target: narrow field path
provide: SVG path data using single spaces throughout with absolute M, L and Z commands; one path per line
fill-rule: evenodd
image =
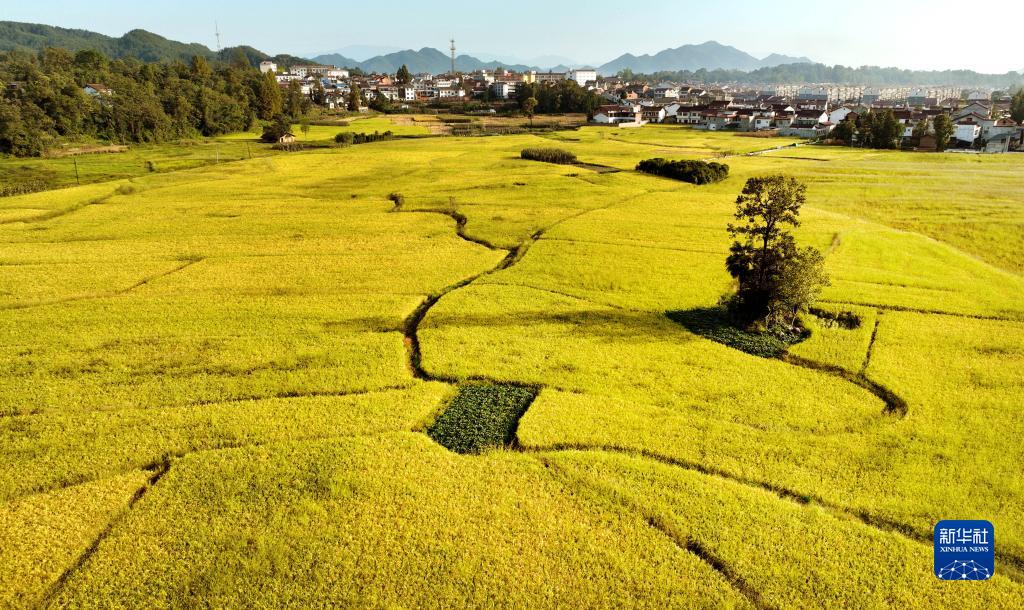
M 698 541 L 681 535 L 658 515 L 650 512 L 615 489 L 589 481 L 579 481 L 543 455 L 539 454 L 533 456 L 559 479 L 568 484 L 584 484 L 599 495 L 610 495 L 620 503 L 641 516 L 646 524 L 669 540 L 678 549 L 694 555 L 722 577 L 733 589 L 749 601 L 755 608 L 762 609 L 773 608 L 764 602 L 760 593 L 740 576 L 734 568 L 717 556 Z
M 64 216 L 93 205 L 99 205 L 105 203 L 114 196 L 119 194 L 117 188 L 115 190 L 105 195 L 84 201 L 73 205 L 67 208 L 52 210 L 33 216 L 25 218 L 0 219 L 0 225 L 17 224 L 21 223 L 25 224 L 29 224 L 46 221 Z
M 486 247 L 491 250 L 507 252 L 506 256 L 493 268 L 466 277 L 443 288 L 439 291 L 426 297 L 403 322 L 403 329 L 408 357 L 408 368 L 414 377 L 421 380 L 446 382 L 453 385 L 465 380 L 431 374 L 422 367 L 422 353 L 418 334 L 419 326 L 430 310 L 434 306 L 445 296 L 472 283 L 479 278 L 510 268 L 521 260 L 532 245 L 542 238 L 546 232 L 563 223 L 586 214 L 611 207 L 614 203 L 573 213 L 551 224 L 537 230 L 526 239 L 511 249 L 497 246 L 482 238 L 471 236 L 466 231 L 467 217 L 455 209 L 433 208 L 415 209 L 405 210 L 397 202 L 391 212 L 400 213 L 420 213 L 445 215 L 455 221 L 457 236 L 468 242 Z
M 116 525 L 124 519 L 138 502 L 167 474 L 171 465 L 169 459 L 165 459 L 153 467 L 144 469 L 152 473 L 144 485 L 138 489 L 126 505 L 100 532 L 74 563 L 62 572 L 58 578 L 42 597 L 38 607 L 45 608 L 50 607 L 55 599 L 60 595 L 70 578 L 85 565 L 96 552 L 101 544 L 110 534 Z
M 19 310 L 86 300 L 91 300 L 115 297 L 125 295 L 152 282 L 182 271 L 206 259 L 203 258 L 193 258 L 185 261 L 170 269 L 140 279 L 125 288 L 94 294 L 79 295 L 37 302 L 5 305 L 0 305 L 0 310 Z
M 930 548 L 933 542 L 931 533 L 919 531 L 911 525 L 874 515 L 864 510 L 854 510 L 816 495 L 807 494 L 769 483 L 735 475 L 726 471 L 695 462 L 668 456 L 646 450 L 612 445 L 595 445 L 566 443 L 540 447 L 518 447 L 519 452 L 534 455 L 546 465 L 550 462 L 544 459 L 545 454 L 549 455 L 566 452 L 586 452 L 616 454 L 650 461 L 770 493 L 782 500 L 802 506 L 822 508 L 837 518 L 856 521 L 864 525 L 883 532 L 896 534 Z M 997 558 L 1011 567 L 1011 571 L 1003 571 L 1003 575 L 1015 582 L 1024 583 L 1024 558 L 996 550 Z
M 557 445 L 541 448 L 524 447 L 517 435 L 519 423 L 517 419 L 509 450 L 536 455 L 543 462 L 543 454 L 573 451 L 608 452 L 640 457 L 771 493 L 783 500 L 806 506 L 819 506 L 840 518 L 852 519 L 876 530 L 896 534 L 922 544 L 931 544 L 930 536 L 917 530 L 911 525 L 875 515 L 863 510 L 855 510 L 811 494 L 800 492 L 767 482 L 737 476 L 722 470 L 650 452 L 615 446 Z M 528 239 L 511 249 L 499 248 L 484 240 L 465 233 L 466 217 L 457 211 L 440 209 L 408 210 L 409 213 L 433 213 L 448 216 L 455 221 L 457 235 L 464 240 L 496 250 L 504 250 L 509 253 L 493 268 L 473 275 L 447 286 L 438 293 L 427 297 L 405 321 L 404 330 L 408 352 L 410 370 L 417 379 L 443 382 L 455 385 L 468 381 L 486 381 L 515 385 L 527 385 L 483 378 L 461 379 L 428 373 L 422 366 L 422 356 L 417 329 L 432 307 L 446 295 L 470 284 L 479 278 L 509 268 L 521 260 L 530 246 L 555 227 L 586 214 L 612 207 L 614 204 L 581 211 L 563 218 L 535 232 Z M 885 403 L 885 413 L 904 418 L 909 410 L 906 401 L 890 389 L 867 378 L 865 373 L 873 352 L 878 330 L 877 320 L 860 372 L 856 374 L 841 368 L 786 354 L 781 360 L 791 365 L 826 373 L 869 391 Z M 758 593 L 750 588 L 739 575 L 703 547 L 673 537 L 674 542 L 712 567 L 758 608 L 765 607 Z M 997 552 L 1001 561 L 1011 567 L 1003 573 L 1014 582 L 1024 582 L 1024 558 Z M 658 526 L 658 520 L 647 523 L 671 538 L 672 533 Z M 839 246 L 840 239 L 838 233 L 833 239 L 831 251 Z M 878 307 L 879 313 L 890 308 Z
M 826 374 L 846 382 L 851 383 L 866 390 L 878 398 L 885 404 L 884 413 L 896 416 L 901 419 L 907 416 L 909 408 L 908 403 L 894 391 L 887 387 L 868 378 L 865 373 L 874 343 L 875 336 L 874 333 L 862 368 L 859 373 L 853 373 L 841 367 L 823 363 L 791 354 L 783 354 L 779 358 L 782 362 Z
M 1004 316 L 985 314 L 974 314 L 954 312 L 934 309 L 920 308 L 873 303 L 867 303 L 822 299 L 817 302 L 836 305 L 848 305 L 873 308 L 883 311 L 901 312 L 945 316 L 967 319 L 993 321 L 1018 322 L 1024 321 L 1024 312 L 1017 317 Z

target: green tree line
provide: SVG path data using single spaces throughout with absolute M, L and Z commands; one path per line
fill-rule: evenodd
M 296 118 L 308 110 L 312 102 L 296 82 L 282 92 L 272 74 L 260 74 L 241 52 L 230 61 L 210 63 L 205 57 L 195 56 L 189 64 L 181 61 L 146 63 L 130 58 L 111 60 L 95 50 L 83 50 L 73 53 L 63 48 L 47 48 L 35 53 L 14 50 L 0 54 L 0 152 L 20 156 L 39 156 L 59 141 L 98 140 L 122 143 L 157 142 L 187 137 L 210 136 L 251 129 L 258 120 L 270 120 L 282 114 Z M 111 92 L 93 96 L 84 93 L 85 84 L 104 84 Z
M 591 115 L 602 102 L 600 97 L 596 94 L 579 86 L 575 81 L 565 80 L 552 84 L 528 83 L 518 83 L 516 89 L 516 100 L 526 113 L 532 116 L 534 112 L 541 114 L 568 113 L 584 113 Z

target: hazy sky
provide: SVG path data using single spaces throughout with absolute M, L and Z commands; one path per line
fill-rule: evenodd
M 953 0 L 862 0 L 858 2 L 787 0 L 585 0 L 564 3 L 557 0 L 391 2 L 338 0 L 293 2 L 184 0 L 171 1 L 107 0 L 0 0 L 0 20 L 24 21 L 87 29 L 117 36 L 133 28 L 143 28 L 173 39 L 215 46 L 214 21 L 218 21 L 224 46 L 248 44 L 270 53 L 312 54 L 360 44 L 407 48 L 446 47 L 449 34 L 455 37 L 460 51 L 530 59 L 551 54 L 598 65 L 626 52 L 640 54 L 715 39 L 761 57 L 773 52 L 807 57 L 827 64 L 896 66 L 917 69 L 964 68 L 997 73 L 1024 69 L 1024 29 L 1024 0 L 989 0 L 976 6 Z

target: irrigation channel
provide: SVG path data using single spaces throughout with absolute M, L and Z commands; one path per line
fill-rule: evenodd
M 613 205 L 590 209 L 571 215 L 537 231 L 513 249 L 502 248 L 466 232 L 467 217 L 455 209 L 430 208 L 406 210 L 396 203 L 393 212 L 441 214 L 454 220 L 458 237 L 469 242 L 508 253 L 495 267 L 460 280 L 427 297 L 404 321 L 403 328 L 410 372 L 417 379 L 442 382 L 457 386 L 459 390 L 426 431 L 428 436 L 451 451 L 463 454 L 478 454 L 486 450 L 503 448 L 533 456 L 550 469 L 554 470 L 546 456 L 564 451 L 617 453 L 650 460 L 749 487 L 774 493 L 781 501 L 823 508 L 838 518 L 855 520 L 871 528 L 899 535 L 923 545 L 931 544 L 930 535 L 906 524 L 875 515 L 865 510 L 854 510 L 815 495 L 797 491 L 763 481 L 747 478 L 701 464 L 633 448 L 601 445 L 560 445 L 543 448 L 523 447 L 517 435 L 519 423 L 543 388 L 536 384 L 500 381 L 481 376 L 463 379 L 431 373 L 423 367 L 423 357 L 418 334 L 419 326 L 434 305 L 447 295 L 474 282 L 478 278 L 510 268 L 523 258 L 531 246 L 553 227 L 578 217 Z M 868 379 L 866 372 L 874 346 L 879 324 L 877 318 L 861 370 L 856 373 L 834 366 L 782 353 L 775 357 L 791 365 L 824 373 L 868 391 L 884 402 L 884 413 L 899 418 L 905 417 L 908 409 L 907 402 L 887 387 Z M 733 568 L 697 540 L 680 538 L 659 516 L 646 516 L 648 525 L 670 539 L 672 543 L 696 556 L 722 576 L 739 593 L 758 608 L 772 607 Z M 1004 554 L 999 558 L 1011 567 L 1009 578 L 1020 582 L 1020 571 L 1024 570 L 1024 559 Z M 476 432 L 469 437 L 459 431 L 471 428 Z
M 460 390 L 434 422 L 450 422 L 450 427 L 466 423 L 465 417 L 474 417 L 481 411 L 465 407 L 484 402 L 486 406 L 496 406 L 485 440 L 476 444 L 457 446 L 443 437 L 443 430 L 434 426 L 426 433 L 451 451 L 471 454 L 502 447 L 534 457 L 556 476 L 563 476 L 547 457 L 560 452 L 594 452 L 622 454 L 667 465 L 774 494 L 782 501 L 822 508 L 842 519 L 852 519 L 878 530 L 897 534 L 923 545 L 931 544 L 930 533 L 919 531 L 912 526 L 836 504 L 825 499 L 766 482 L 741 476 L 703 464 L 633 448 L 608 445 L 556 445 L 542 448 L 524 447 L 516 435 L 519 423 L 542 389 L 538 384 L 513 383 L 480 377 L 461 379 L 434 374 L 423 368 L 418 329 L 431 308 L 445 296 L 472 283 L 478 278 L 510 268 L 523 258 L 532 244 L 554 227 L 583 215 L 609 208 L 616 204 L 587 209 L 565 217 L 537 231 L 514 248 L 502 248 L 466 233 L 467 217 L 454 209 L 426 209 L 406 210 L 396 202 L 393 212 L 442 214 L 454 220 L 457 235 L 466 241 L 507 254 L 493 268 L 460 280 L 425 298 L 403 322 L 403 331 L 410 373 L 417 379 L 442 382 L 457 386 Z M 46 607 L 57 599 L 71 577 L 85 565 L 114 528 L 172 468 L 175 461 L 189 455 L 258 446 L 264 443 L 251 441 L 226 444 L 213 448 L 195 448 L 166 455 L 143 468 L 149 473 L 148 480 L 132 497 L 125 508 L 114 517 L 75 562 L 65 570 L 43 596 L 40 606 Z M 664 535 L 675 545 L 699 558 L 717 572 L 756 608 L 771 607 L 735 570 L 699 541 L 681 537 L 661 516 L 645 514 L 643 507 L 634 506 L 650 527 Z M 878 328 L 877 321 L 861 371 L 856 375 L 824 364 L 783 354 L 779 357 L 787 363 L 834 375 L 873 392 L 887 404 L 886 412 L 902 416 L 906 415 L 906 403 L 887 389 L 867 379 L 865 372 L 870 359 Z M 1016 582 L 1024 582 L 1024 558 L 997 552 L 997 558 L 1009 569 L 1002 572 Z M 183 270 L 201 260 L 183 260 L 180 265 L 119 292 L 126 292 L 159 277 Z M 73 212 L 83 206 L 77 206 L 28 221 L 32 222 Z M 102 204 L 113 194 L 90 201 L 85 205 Z M 904 309 L 875 305 L 879 311 Z M 345 396 L 362 392 L 321 394 Z M 301 396 L 286 392 L 281 398 Z M 597 167 L 579 166 L 599 172 Z M 838 245 L 838 235 L 831 250 Z

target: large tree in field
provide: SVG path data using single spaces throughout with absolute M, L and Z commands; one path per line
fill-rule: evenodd
M 738 288 L 729 305 L 730 311 L 739 322 L 745 325 L 762 323 L 769 327 L 785 324 L 792 326 L 798 312 L 808 307 L 828 280 L 824 270 L 823 256 L 814 248 L 798 249 L 790 229 L 798 226 L 800 208 L 806 201 L 806 186 L 791 177 L 775 176 L 749 178 L 737 201 L 736 224 L 729 224 L 728 231 L 734 239 L 726 263 L 729 273 L 737 280 Z
M 533 97 L 527 97 L 521 104 L 522 111 L 526 114 L 530 121 L 530 125 L 532 129 L 533 124 L 533 120 L 534 112 L 538 104 L 538 100 Z
M 939 114 L 934 119 L 933 124 L 936 140 L 937 150 L 942 151 L 946 150 L 950 139 L 954 132 L 955 128 L 949 116 L 945 114 Z

